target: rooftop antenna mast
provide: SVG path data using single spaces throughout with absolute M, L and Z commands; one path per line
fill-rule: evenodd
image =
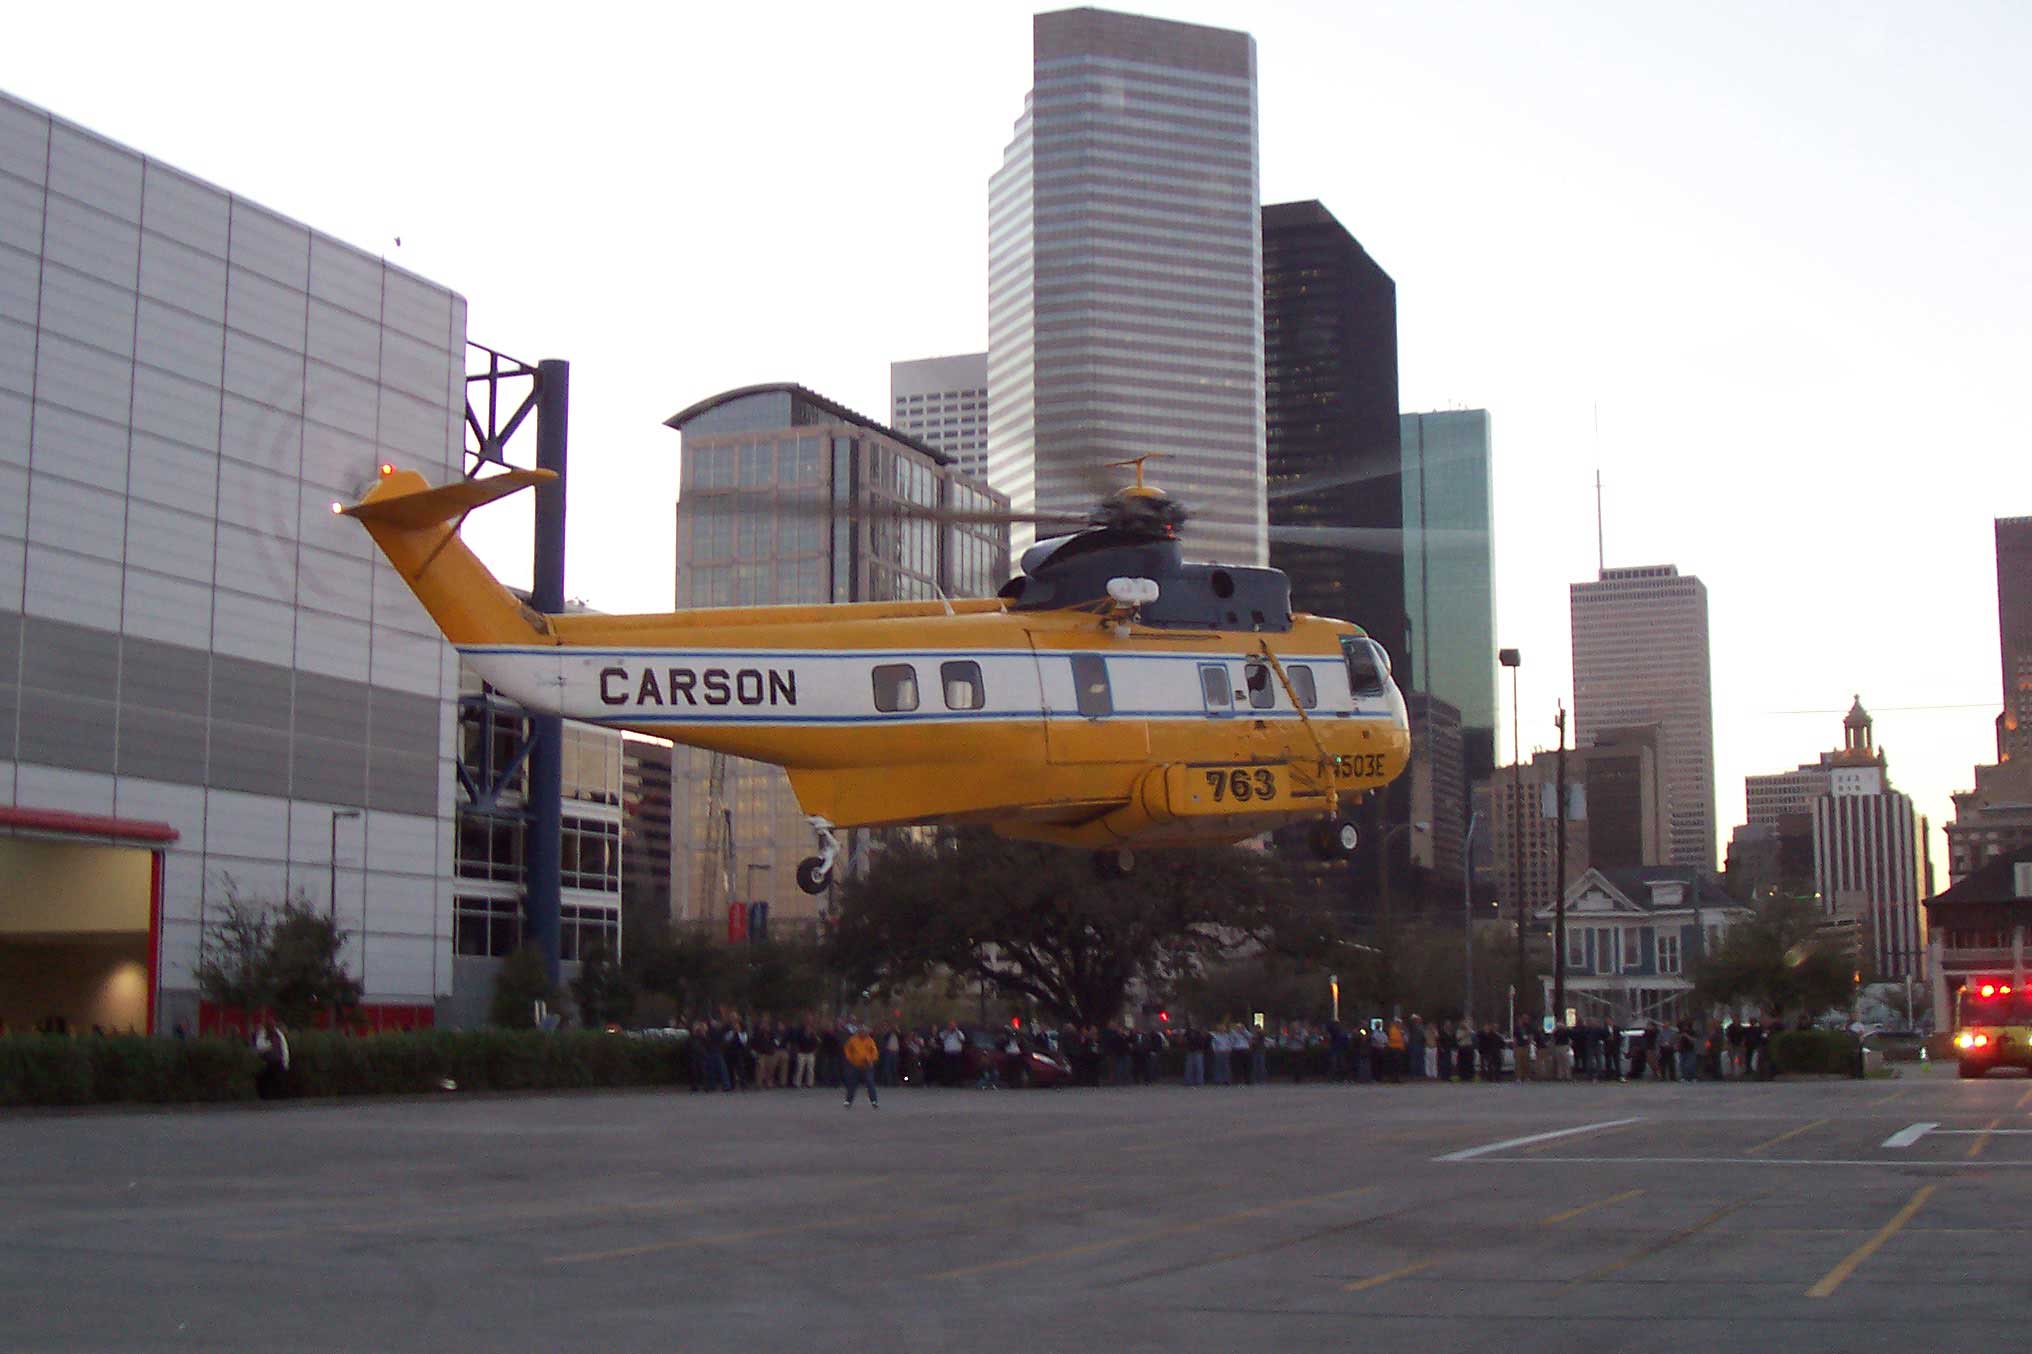
M 1595 483 L 1597 504 L 1598 566 L 1598 577 L 1605 576 L 1605 553 L 1602 498 L 1602 483 L 1600 470 L 1599 401 L 1594 403 L 1594 436 L 1597 464 Z

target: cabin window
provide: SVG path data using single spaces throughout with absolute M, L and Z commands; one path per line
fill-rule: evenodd
M 1251 706 L 1257 709 L 1269 709 L 1275 706 L 1275 691 L 1271 670 L 1266 663 L 1252 661 L 1245 665 L 1246 684 Z
M 1105 659 L 1094 655 L 1073 656 L 1071 662 L 1078 712 L 1092 719 L 1112 714 L 1112 696 Z
M 1305 665 L 1286 665 L 1286 671 L 1301 707 L 1309 710 L 1318 707 L 1318 696 L 1316 682 L 1312 669 Z
M 979 663 L 972 661 L 952 661 L 941 664 L 941 676 L 946 707 L 951 710 L 979 710 L 985 706 L 983 677 Z
M 879 712 L 907 712 L 916 710 L 919 705 L 918 687 L 914 667 L 908 664 L 877 665 L 873 670 L 874 704 Z
M 1387 655 L 1371 641 L 1363 638 L 1348 638 L 1341 641 L 1352 692 L 1356 696 L 1377 696 L 1384 694 L 1388 662 Z
M 1199 669 L 1205 707 L 1209 710 L 1226 711 L 1232 707 L 1232 695 L 1229 674 L 1225 664 L 1202 664 Z

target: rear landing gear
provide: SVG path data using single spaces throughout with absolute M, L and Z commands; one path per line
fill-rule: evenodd
M 1360 835 L 1355 823 L 1345 817 L 1336 817 L 1316 824 L 1311 831 L 1310 844 L 1316 856 L 1329 861 L 1349 858 L 1355 853 L 1360 841 Z
M 1103 880 L 1116 880 L 1125 878 L 1134 873 L 1136 861 L 1134 852 L 1126 847 L 1098 851 L 1094 854 L 1093 862 L 1096 875 Z
M 808 894 L 815 895 L 825 891 L 830 882 L 831 874 L 839 853 L 838 843 L 830 823 L 822 818 L 814 817 L 809 820 L 819 839 L 820 855 L 806 858 L 800 862 L 796 870 L 796 880 L 800 889 Z

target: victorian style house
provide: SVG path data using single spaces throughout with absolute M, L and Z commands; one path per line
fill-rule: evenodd
M 1695 958 L 1720 943 L 1728 927 L 1750 916 L 1750 908 L 1725 893 L 1713 877 L 1689 868 L 1662 865 L 1586 871 L 1565 891 L 1566 1001 L 1579 1020 L 1603 1019 L 1625 1028 L 1649 1020 L 1668 1022 L 1700 1014 L 1693 1005 L 1690 973 Z M 1549 905 L 1534 912 L 1539 923 L 1550 929 L 1556 913 Z M 1552 1008 L 1552 978 L 1544 978 L 1543 1010 Z

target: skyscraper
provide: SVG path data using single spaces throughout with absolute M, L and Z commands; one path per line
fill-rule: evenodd
M 1193 509 L 1187 550 L 1194 556 L 1247 564 L 1265 562 L 1263 329 L 1254 42 L 1247 34 L 1090 9 L 1038 14 L 1033 21 L 1034 84 L 989 191 L 989 481 L 1017 509 L 1084 515 L 1099 492 L 1122 480 L 1104 464 L 1150 452 L 1166 456 L 1150 475 Z M 1020 527 L 1012 544 L 1020 551 L 1030 534 Z
M 1493 764 L 1493 741 L 1498 709 L 1494 597 L 1490 417 L 1485 409 L 1405 414 L 1401 418 L 1404 603 L 1412 632 L 1412 683 L 1459 707 L 1471 767 L 1483 772 Z
M 1318 201 L 1269 205 L 1262 210 L 1268 519 L 1301 538 L 1280 540 L 1270 551 L 1270 562 L 1291 577 L 1294 609 L 1357 622 L 1386 646 L 1401 683 L 1420 686 L 1410 665 L 1405 616 L 1405 559 L 1398 432 L 1395 282 Z M 1301 539 L 1309 527 L 1350 534 L 1317 543 Z M 1458 707 L 1457 696 L 1440 689 L 1441 698 Z M 1350 529 L 1374 532 L 1365 540 Z
M 979 481 L 986 478 L 987 450 L 987 353 L 973 353 L 891 363 L 891 427 L 954 459 L 963 473 Z
M 2017 758 L 2032 758 L 2032 516 L 1996 519 L 1994 525 L 1999 607 L 1999 629 L 2004 709 L 1998 724 L 1999 762 Z
M 1916 819 L 1910 798 L 1890 786 L 1884 754 L 1874 746 L 1871 720 L 1858 698 L 1844 721 L 1844 748 L 1829 757 L 1830 787 L 1813 805 L 1816 885 L 1828 913 L 1857 924 L 1860 956 L 1862 966 L 1879 977 L 1923 977 L 1924 940 L 1919 908 L 1923 820 Z
M 1700 580 L 1665 565 L 1603 570 L 1596 581 L 1571 586 L 1571 624 L 1578 743 L 1589 744 L 1611 729 L 1656 724 L 1670 829 L 1668 859 L 1674 865 L 1711 871 L 1715 869 L 1716 845 L 1711 684 L 1706 590 Z
M 989 596 L 1009 577 L 1005 527 L 970 521 L 944 523 L 900 510 L 946 508 L 972 515 L 999 513 L 1007 501 L 960 473 L 952 458 L 800 385 L 781 383 L 741 388 L 705 399 L 665 421 L 681 433 L 682 491 L 677 504 L 677 601 L 681 607 L 877 601 Z M 810 853 L 812 837 L 784 770 L 778 767 L 678 746 L 672 756 L 672 913 L 679 922 L 716 921 L 713 909 L 731 900 L 770 902 L 772 925 L 815 925 L 818 903 L 794 885 L 797 861 Z

